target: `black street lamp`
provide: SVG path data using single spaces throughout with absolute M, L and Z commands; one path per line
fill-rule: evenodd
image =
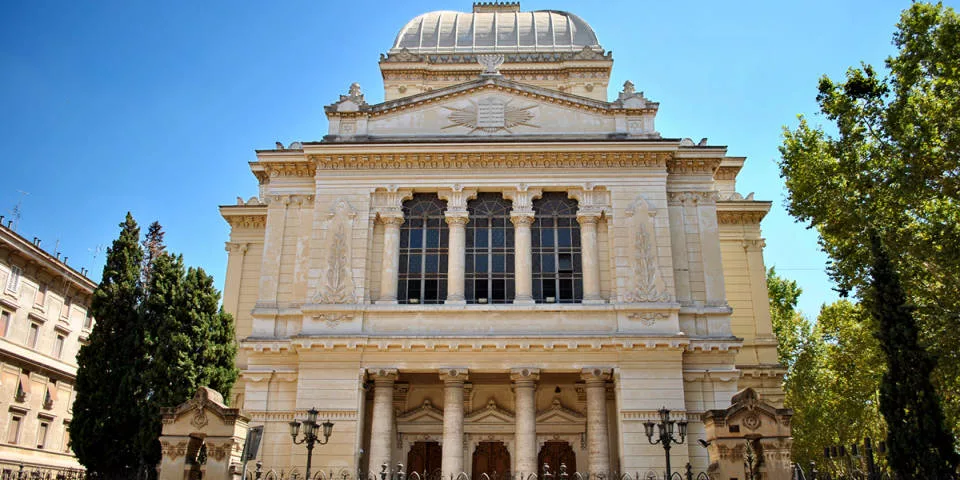
M 670 452 L 671 444 L 683 444 L 687 431 L 687 420 L 674 421 L 670 419 L 670 409 L 662 408 L 657 411 L 660 417 L 660 421 L 657 425 L 653 421 L 649 421 L 644 422 L 644 426 L 646 435 L 650 444 L 654 445 L 659 443 L 663 445 L 666 461 L 666 479 L 669 480 L 672 475 L 670 460 Z M 655 424 L 658 428 L 658 434 L 654 440 L 654 428 Z M 678 439 L 674 436 L 675 430 L 675 425 L 680 438 Z
M 311 474 L 312 452 L 315 444 L 324 445 L 327 443 L 332 431 L 334 424 L 328 420 L 321 425 L 317 424 L 318 409 L 312 408 L 308 411 L 307 419 L 303 421 L 299 422 L 295 419 L 289 423 L 291 436 L 294 444 L 306 444 L 308 452 L 306 468 L 306 478 L 309 479 Z M 298 442 L 297 437 L 300 431 L 301 422 L 305 429 L 302 437 Z M 317 426 L 322 427 L 322 433 L 323 439 L 320 440 L 317 430 Z

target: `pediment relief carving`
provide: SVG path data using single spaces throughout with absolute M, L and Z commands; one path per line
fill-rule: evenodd
M 418 407 L 398 415 L 397 420 L 398 423 L 438 423 L 442 424 L 443 420 L 443 411 L 435 407 L 429 399 L 425 399 L 422 405 Z
M 484 408 L 476 410 L 465 416 L 464 420 L 465 422 L 484 424 L 498 424 L 503 423 L 513 425 L 515 421 L 515 414 L 498 406 L 494 400 L 490 398 Z
M 536 421 L 539 424 L 585 424 L 586 418 L 584 415 L 574 410 L 564 407 L 559 399 L 555 398 L 549 408 L 537 412 Z

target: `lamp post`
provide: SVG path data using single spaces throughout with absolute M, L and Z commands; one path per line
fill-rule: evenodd
M 666 466 L 666 480 L 670 479 L 672 475 L 670 463 L 670 452 L 671 444 L 683 444 L 687 431 L 687 420 L 676 421 L 670 419 L 670 409 L 662 408 L 657 411 L 660 417 L 660 422 L 656 424 L 652 421 L 648 421 L 644 422 L 644 426 L 646 435 L 650 444 L 655 445 L 659 443 L 662 444 L 665 452 Z M 655 439 L 654 432 L 654 425 L 659 429 Z M 680 439 L 674 436 L 675 426 Z
M 311 473 L 312 453 L 315 444 L 324 445 L 327 443 L 332 431 L 334 424 L 328 420 L 321 425 L 317 424 L 318 409 L 312 408 L 308 411 L 306 420 L 299 422 L 295 419 L 289 423 L 291 436 L 294 444 L 306 444 L 308 452 L 306 468 L 306 478 L 309 479 Z M 297 438 L 300 431 L 301 423 L 305 429 L 301 438 L 298 442 Z M 318 435 L 317 427 L 321 427 L 323 439 L 321 440 Z

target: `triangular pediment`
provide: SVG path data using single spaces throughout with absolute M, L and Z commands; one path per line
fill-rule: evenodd
M 438 423 L 442 424 L 443 420 L 443 415 L 442 411 L 433 406 L 429 400 L 425 400 L 421 406 L 403 413 L 397 416 L 397 423 L 417 423 L 421 424 L 428 423 Z
M 512 425 L 515 420 L 514 414 L 497 406 L 493 400 L 490 400 L 484 408 L 472 412 L 464 418 L 465 423 L 480 424 L 507 424 Z
M 561 424 L 565 425 L 585 423 L 586 419 L 584 415 L 563 406 L 558 399 L 554 399 L 550 407 L 537 413 L 537 424 Z
M 330 135 L 324 139 L 329 142 L 411 138 L 418 139 L 432 139 L 549 136 L 586 136 L 601 137 L 610 135 L 649 137 L 657 136 L 652 122 L 659 104 L 653 102 L 623 101 L 607 102 L 491 76 L 435 90 L 373 105 L 358 106 L 347 97 L 326 108 L 330 123 Z

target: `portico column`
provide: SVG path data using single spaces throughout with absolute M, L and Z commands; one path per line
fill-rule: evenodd
M 394 385 L 398 374 L 396 369 L 382 368 L 369 371 L 374 383 L 374 400 L 371 423 L 371 433 L 368 472 L 374 474 L 379 472 L 382 464 L 392 465 L 391 453 L 393 448 L 394 430 L 394 422 L 393 399 Z
M 466 303 L 465 296 L 465 227 L 469 220 L 466 216 L 448 215 L 444 218 L 449 227 L 448 274 L 447 297 L 444 303 L 451 304 L 461 304 Z
M 383 252 L 381 278 L 380 297 L 377 303 L 397 303 L 397 296 L 399 261 L 400 227 L 404 222 L 403 216 L 379 216 L 380 220 L 384 226 Z
M 511 214 L 510 218 L 515 227 L 514 237 L 515 251 L 515 295 L 514 304 L 527 304 L 534 303 L 532 292 L 532 255 L 531 226 L 535 217 L 531 214 Z
M 591 367 L 582 370 L 581 377 L 586 383 L 587 434 L 588 470 L 590 474 L 609 474 L 610 469 L 609 448 L 609 437 L 606 410 L 606 383 L 610 376 L 609 368 Z
M 447 205 L 445 213 L 445 220 L 449 227 L 448 252 L 447 295 L 445 303 L 450 304 L 466 304 L 464 287 L 466 236 L 465 229 L 469 220 L 467 206 L 468 200 L 476 197 L 476 190 L 466 189 L 459 185 L 455 185 L 449 189 L 442 189 L 438 191 L 438 197 L 446 201 Z
M 516 409 L 515 418 L 515 460 L 514 472 L 526 476 L 538 472 L 537 463 L 536 420 L 536 408 L 535 397 L 536 385 L 539 378 L 539 369 L 531 368 L 517 368 L 511 370 L 511 379 L 514 383 L 515 405 Z
M 443 427 L 443 435 L 441 468 L 444 479 L 455 478 L 464 471 L 463 464 L 464 454 L 463 450 L 464 432 L 463 426 L 464 414 L 464 384 L 468 377 L 467 369 L 463 368 L 443 368 L 440 373 L 440 378 L 444 384 Z
M 532 207 L 532 201 L 542 195 L 542 190 L 538 188 L 530 188 L 522 184 L 515 190 L 504 191 L 503 197 L 512 201 L 513 205 L 510 216 L 511 221 L 515 228 L 514 234 L 515 258 L 514 272 L 515 278 L 515 296 L 513 304 L 531 304 L 535 303 L 532 293 L 532 252 L 531 227 L 534 220 L 534 211 Z
M 583 278 L 583 303 L 604 303 L 600 294 L 599 251 L 597 237 L 597 225 L 600 219 L 600 214 L 582 214 L 578 213 L 577 218 L 580 226 Z

